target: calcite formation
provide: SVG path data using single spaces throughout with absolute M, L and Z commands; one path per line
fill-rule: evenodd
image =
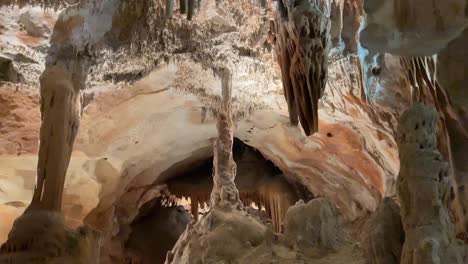
M 307 254 L 310 249 L 315 247 L 324 250 L 332 251 L 337 249 L 340 245 L 342 237 L 341 231 L 339 228 L 337 212 L 335 207 L 328 199 L 318 198 L 305 203 L 301 200 L 293 206 L 289 208 L 286 214 L 284 225 L 284 243 L 288 246 L 296 249 Z
M 228 210 L 220 208 L 215 208 L 195 224 L 190 224 L 186 231 L 182 235 L 172 251 L 168 252 L 166 264 L 173 263 L 183 264 L 190 263 L 253 263 L 257 264 L 276 263 L 337 263 L 333 261 L 345 261 L 345 258 L 339 258 L 324 260 L 329 253 L 333 253 L 342 248 L 343 243 L 340 226 L 332 204 L 327 199 L 315 199 L 306 204 L 301 202 L 291 207 L 288 211 L 284 235 L 274 233 L 270 226 L 265 226 L 257 219 L 243 210 Z M 349 259 L 361 264 L 360 259 L 356 260 L 351 257 Z M 224 242 L 229 238 L 229 243 Z
M 236 174 L 236 164 L 233 159 L 233 154 L 232 150 L 233 142 L 233 128 L 231 108 L 231 91 L 232 87 L 231 78 L 231 74 L 228 69 L 224 69 L 221 73 L 222 91 L 222 105 L 219 113 L 218 114 L 216 126 L 218 133 L 218 137 L 214 144 L 213 173 L 213 190 L 211 194 L 210 204 L 212 207 L 229 205 L 240 206 L 241 204 L 238 191 L 234 181 Z
M 247 146 L 239 140 L 235 138 L 233 152 L 233 156 L 237 166 L 236 173 L 235 183 L 239 192 L 240 199 L 246 206 L 248 210 L 253 202 L 258 209 L 250 208 L 258 213 L 266 215 L 276 232 L 280 232 L 281 228 L 287 209 L 295 203 L 300 198 L 306 199 L 306 195 L 299 192 L 299 190 L 288 183 L 284 175 L 272 163 L 267 160 L 256 150 Z M 198 220 L 199 212 L 204 211 L 210 204 L 210 194 L 213 188 L 212 171 L 212 163 L 210 159 L 203 164 L 172 178 L 165 182 L 170 193 L 178 198 L 189 197 L 191 202 L 191 210 L 194 220 Z M 265 211 L 261 211 L 263 207 Z
M 400 264 L 402 247 L 403 245 L 405 236 L 401 220 L 399 205 L 390 197 L 386 197 L 377 209 L 372 215 L 366 224 L 364 229 L 362 238 L 364 250 L 366 251 L 367 264 Z
M 323 0 L 304 0 L 295 2 L 285 1 L 278 1 L 278 16 L 276 22 L 277 31 L 276 34 L 276 51 L 279 64 L 281 69 L 284 91 L 288 107 L 291 124 L 297 125 L 299 121 L 307 136 L 317 132 L 318 128 L 318 101 L 322 96 L 327 80 L 328 58 L 328 52 L 331 44 L 330 33 L 330 2 Z
M 364 2 L 364 8 L 366 15 L 366 22 L 360 36 L 360 41 L 363 46 L 369 49 L 379 52 L 387 52 L 403 56 L 430 56 L 440 51 L 452 40 L 459 36 L 468 25 L 468 21 L 466 17 L 466 12 L 467 2 L 463 0 L 434 1 L 418 0 L 388 0 L 384 1 L 376 0 L 368 0 Z
M 446 204 L 449 196 L 450 188 L 448 165 L 436 148 L 437 138 L 436 134 L 438 121 L 438 114 L 434 109 L 417 103 L 402 115 L 399 123 L 397 139 L 400 156 L 401 166 L 397 184 L 397 192 L 401 207 L 401 215 L 405 236 L 401 259 L 401 264 L 438 263 L 463 263 L 464 254 L 462 244 L 456 239 L 454 226 L 451 222 Z
M 0 253 L 0 263 L 23 264 L 21 263 L 42 264 L 64 263 L 81 264 L 88 263 L 95 264 L 99 263 L 99 233 L 90 228 L 85 226 L 75 231 L 65 226 L 63 217 L 58 213 L 46 211 L 38 211 L 36 210 L 23 215 L 16 220 L 7 242 L 1 246 Z

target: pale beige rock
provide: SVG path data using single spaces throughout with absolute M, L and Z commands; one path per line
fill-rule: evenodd
M 33 8 L 26 10 L 20 15 L 19 19 L 19 23 L 23 25 L 28 34 L 35 37 L 39 37 L 46 38 L 50 35 L 52 31 L 50 25 L 45 18 L 45 12 L 37 7 L 38 8 Z

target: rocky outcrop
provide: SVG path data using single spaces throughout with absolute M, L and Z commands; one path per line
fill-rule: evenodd
M 404 56 L 430 56 L 442 50 L 449 42 L 458 37 L 468 24 L 466 16 L 466 10 L 467 4 L 465 0 L 437 1 L 413 0 L 388 0 L 386 1 L 374 0 L 364 2 L 364 10 L 367 15 L 364 27 L 360 35 L 360 41 L 363 46 L 371 50 L 382 53 L 387 52 Z
M 310 135 L 318 131 L 318 101 L 322 96 L 327 81 L 328 59 L 328 52 L 331 44 L 330 33 L 330 2 L 322 0 L 315 1 L 301 1 L 293 4 L 286 1 L 278 1 L 278 16 L 276 22 L 277 30 L 276 35 L 276 52 L 282 75 L 284 93 L 286 98 L 291 124 L 297 125 L 299 121 L 306 134 Z
M 12 230 L 9 235 L 7 242 L 3 244 L 0 250 L 0 263 L 35 263 L 40 264 L 57 263 L 74 263 L 79 264 L 90 263 L 95 264 L 99 263 L 99 237 L 97 232 L 88 227 L 82 227 L 75 231 L 71 230 L 65 226 L 63 217 L 60 214 L 46 211 L 36 211 L 24 214 L 16 220 Z
M 455 231 L 454 226 L 451 222 L 446 204 L 449 196 L 450 188 L 450 183 L 448 175 L 448 163 L 444 161 L 437 149 L 437 134 L 438 114 L 434 109 L 420 104 L 416 104 L 403 114 L 400 120 L 397 138 L 400 156 L 400 171 L 397 184 L 397 191 L 401 206 L 401 216 L 405 235 L 405 239 L 400 264 L 439 263 L 443 261 L 449 263 L 464 263 L 463 257 L 465 253 L 461 244 L 455 237 Z
M 401 221 L 400 210 L 399 206 L 393 199 L 386 197 L 382 202 L 376 211 L 372 214 L 367 222 L 363 232 L 362 240 L 367 260 L 366 264 L 400 264 L 402 247 L 404 242 L 405 235 Z
M 284 225 L 284 242 L 288 247 L 296 249 L 306 254 L 309 249 L 315 247 L 325 251 L 332 251 L 339 248 L 342 238 L 342 232 L 339 228 L 337 211 L 333 204 L 329 200 L 321 198 L 316 198 L 305 204 L 302 200 L 289 208 L 286 214 Z
M 52 31 L 48 22 L 48 21 L 43 18 L 41 13 L 45 12 L 39 8 L 32 8 L 25 11 L 21 14 L 19 18 L 19 22 L 25 29 L 29 35 L 36 37 L 44 38 L 48 38 Z
M 353 253 L 348 252 L 349 247 L 345 247 L 340 237 L 341 228 L 337 224 L 338 220 L 332 204 L 325 199 L 316 199 L 306 204 L 302 202 L 288 209 L 287 222 L 285 226 L 285 235 L 276 234 L 272 231 L 271 226 L 265 226 L 257 219 L 243 210 L 231 210 L 215 208 L 195 224 L 190 224 L 187 230 L 182 235 L 172 251 L 167 254 L 166 264 L 175 263 L 181 264 L 194 263 L 252 263 L 256 264 L 277 263 L 318 263 L 322 264 L 341 263 L 348 261 L 355 263 L 364 263 L 357 247 Z M 228 238 L 230 243 L 223 243 Z

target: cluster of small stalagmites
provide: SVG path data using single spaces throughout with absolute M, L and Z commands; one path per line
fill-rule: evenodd
M 278 1 L 279 9 L 279 13 L 277 21 L 277 28 L 276 51 L 281 70 L 284 90 L 290 116 L 290 120 L 293 125 L 297 125 L 299 120 L 307 136 L 315 133 L 318 129 L 318 101 L 323 94 L 327 80 L 328 58 L 328 52 L 331 44 L 330 35 L 330 1 L 322 0 L 284 1 Z
M 405 264 L 449 263 L 458 264 L 465 263 L 463 248 L 455 236 L 454 226 L 451 222 L 446 205 L 450 187 L 448 174 L 449 170 L 448 165 L 437 149 L 437 135 L 438 113 L 432 108 L 418 103 L 401 115 L 397 136 L 400 158 L 400 171 L 397 182 L 397 192 L 401 207 L 401 217 L 405 235 L 405 239 L 400 263 Z
M 65 226 L 63 217 L 59 213 L 44 211 L 31 211 L 26 213 L 16 220 L 6 242 L 1 246 L 0 253 L 0 263 L 9 263 L 13 264 L 28 263 L 91 263 L 98 263 L 99 259 L 99 241 L 97 232 L 87 227 L 81 227 L 76 231 L 70 230 Z
M 166 263 L 186 264 L 191 263 L 249 263 L 253 264 L 266 263 L 312 263 L 308 259 L 319 257 L 338 249 L 342 243 L 342 232 L 338 223 L 336 209 L 330 201 L 319 197 L 307 203 L 301 201 L 289 208 L 285 217 L 284 234 L 274 233 L 271 225 L 264 225 L 257 219 L 245 211 L 218 207 L 213 209 L 197 223 L 192 223 L 181 236 L 172 251 L 168 252 Z

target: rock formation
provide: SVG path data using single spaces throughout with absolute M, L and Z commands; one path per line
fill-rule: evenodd
M 0 243 L 6 242 L 1 250 L 0 263 L 48 262 L 69 263 L 161 263 L 167 258 L 167 263 L 364 263 L 365 258 L 371 263 L 406 263 L 467 262 L 454 235 L 467 240 L 468 216 L 466 149 L 468 140 L 463 52 L 466 28 L 466 3 L 456 0 L 446 2 L 334 0 L 261 1 L 129 0 L 37 1 L 11 0 L 0 1 L 0 56 L 9 59 L 0 68 Z M 431 139 L 414 149 L 395 144 L 401 138 L 396 126 L 403 111 L 418 102 L 433 106 L 441 118 L 433 124 Z M 237 156 L 236 143 L 255 153 L 255 158 Z M 56 24 L 51 9 L 43 13 L 40 7 L 63 8 Z M 396 180 L 401 165 L 398 189 L 402 210 L 389 197 L 396 197 Z M 438 177 L 431 164 L 450 173 Z M 355 234 L 364 230 L 367 236 L 362 245 Z M 428 185 L 420 193 L 407 190 Z M 417 216 L 414 212 L 414 201 L 421 205 Z M 431 55 L 438 51 L 437 57 L 411 57 L 415 55 Z M 220 92 L 218 77 L 222 77 L 224 92 Z M 418 131 L 428 134 L 421 122 Z M 290 124 L 301 125 L 305 133 Z
M 400 264 L 402 248 L 404 242 L 405 236 L 401 222 L 400 209 L 399 207 L 392 198 L 386 197 L 376 211 L 372 215 L 368 221 L 364 230 L 362 239 L 366 252 L 367 264 Z
M 405 239 L 400 263 L 405 264 L 430 263 L 464 263 L 464 251 L 460 242 L 456 239 L 454 226 L 451 221 L 446 205 L 450 190 L 450 182 L 448 176 L 448 163 L 444 161 L 437 149 L 437 138 L 436 134 L 438 121 L 438 114 L 434 109 L 420 104 L 416 104 L 403 114 L 400 120 L 397 138 L 400 156 L 401 165 L 397 186 L 397 192 L 401 205 L 401 216 L 405 235 Z
M 99 234 L 91 228 L 86 227 L 82 227 L 77 230 L 71 230 L 65 226 L 63 216 L 56 212 L 40 211 L 34 211 L 24 214 L 16 220 L 12 230 L 9 235 L 8 240 L 0 249 L 0 263 L 10 263 L 14 264 L 27 263 L 43 264 L 54 263 L 74 263 L 78 264 L 89 263 L 99 263 Z
M 466 14 L 467 3 L 463 0 L 451 0 L 446 2 L 418 0 L 388 0 L 384 1 L 374 0 L 368 0 L 364 2 L 364 8 L 366 15 L 365 27 L 361 33 L 360 38 L 361 44 L 368 49 L 378 52 L 387 52 L 403 56 L 430 56 L 440 51 L 451 41 L 460 35 L 468 25 Z
M 0 54 L 0 81 L 5 82 L 17 83 L 21 81 L 23 79 L 22 75 L 18 72 L 18 70 L 15 66 L 12 59 L 7 56 Z
M 295 206 L 289 208 L 286 214 L 284 225 L 284 243 L 289 247 L 294 248 L 306 254 L 313 247 L 326 251 L 332 251 L 339 248 L 342 237 L 341 231 L 339 227 L 336 209 L 332 203 L 329 200 L 321 198 L 316 198 L 305 204 L 301 199 Z
M 330 35 L 330 2 L 321 0 L 316 0 L 312 1 L 300 1 L 294 2 L 278 1 L 278 17 L 276 21 L 277 30 L 276 35 L 276 51 L 281 70 L 283 82 L 284 92 L 286 98 L 291 124 L 297 125 L 299 120 L 307 136 L 318 131 L 318 101 L 322 96 L 327 81 L 328 59 L 328 52 L 331 44 Z
M 233 144 L 233 126 L 231 108 L 231 91 L 232 87 L 231 78 L 231 73 L 226 69 L 221 72 L 222 90 L 222 105 L 218 114 L 216 126 L 218 133 L 218 137 L 214 144 L 213 173 L 213 189 L 211 196 L 210 203 L 211 207 L 215 207 L 219 206 L 223 207 L 228 205 L 236 207 L 241 205 L 238 191 L 234 181 L 236 174 L 236 165 L 233 159 L 233 154 L 232 150 Z

